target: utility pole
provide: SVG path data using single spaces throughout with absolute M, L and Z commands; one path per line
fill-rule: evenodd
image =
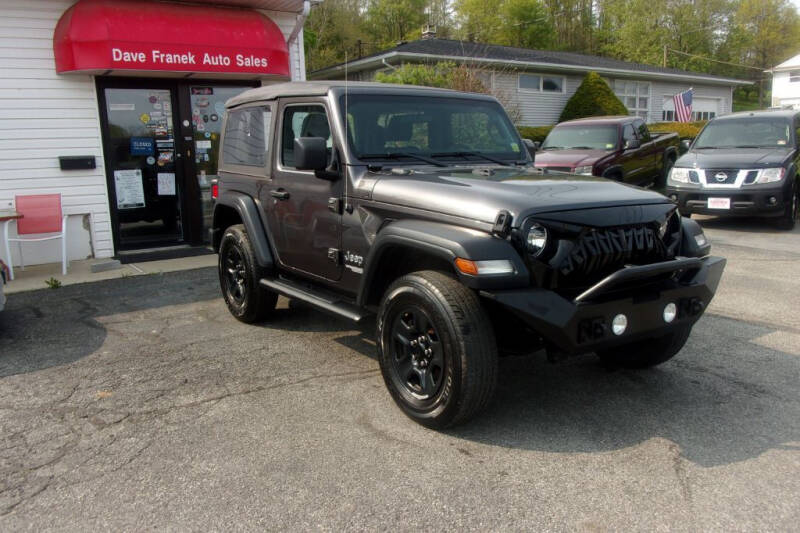
M 666 43 L 663 47 L 663 54 L 662 67 L 665 68 L 667 67 L 667 46 Z

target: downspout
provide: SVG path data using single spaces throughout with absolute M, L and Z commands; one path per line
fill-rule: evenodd
M 382 61 L 382 64 L 389 68 L 389 69 L 393 71 L 398 69 L 398 67 L 396 67 L 387 62 L 386 58 L 382 58 L 381 63 Z
M 295 71 L 295 67 L 293 64 L 292 73 L 292 81 L 305 80 L 305 71 L 301 72 L 304 66 L 300 64 L 299 49 L 297 53 L 292 54 L 293 47 L 296 43 L 298 36 L 302 30 L 311 8 L 311 4 L 310 0 L 304 0 L 302 11 L 297 15 L 295 25 L 286 42 L 291 56 L 295 56 L 292 59 L 292 63 L 297 63 L 296 67 L 298 71 Z M 301 44 L 297 46 L 303 46 Z

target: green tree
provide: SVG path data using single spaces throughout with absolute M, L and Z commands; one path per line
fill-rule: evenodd
M 554 33 L 548 10 L 541 0 L 458 0 L 454 3 L 460 28 L 459 35 L 462 39 L 489 44 L 495 44 L 528 48 L 545 48 L 551 45 Z
M 628 115 L 628 110 L 614 93 L 605 81 L 596 72 L 589 72 L 584 79 L 574 94 L 568 101 L 559 118 L 559 122 L 585 117 L 615 115 Z
M 398 42 L 416 39 L 420 37 L 423 28 L 428 20 L 427 16 L 428 0 L 368 0 L 365 16 L 366 28 L 373 42 L 377 43 L 384 47 L 394 47 Z
M 362 17 L 363 0 L 326 0 L 313 8 L 304 28 L 304 42 L 307 68 L 310 72 L 334 64 L 343 62 L 346 54 L 349 60 L 358 55 L 358 43 L 367 41 L 367 34 L 360 22 Z

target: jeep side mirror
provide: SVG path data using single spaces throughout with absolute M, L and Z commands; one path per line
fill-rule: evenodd
M 625 143 L 625 147 L 624 145 L 625 150 L 638 149 L 641 145 L 640 141 L 637 139 L 628 139 Z
M 328 163 L 328 153 L 325 139 L 321 137 L 300 137 L 294 139 L 294 153 L 295 167 L 299 170 L 310 170 L 317 171 L 325 170 Z
M 687 139 L 685 139 L 680 142 L 680 147 L 681 153 L 687 153 L 689 149 L 691 144 L 691 140 Z

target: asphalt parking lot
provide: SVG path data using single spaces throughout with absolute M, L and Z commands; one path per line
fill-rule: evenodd
M 344 322 L 282 299 L 277 317 L 261 326 L 245 326 L 231 318 L 219 296 L 215 272 L 209 269 L 139 277 L 12 295 L 0 319 L 0 530 L 83 529 L 138 530 L 148 529 L 509 530 L 797 530 L 800 512 L 800 228 L 788 234 L 757 222 L 702 219 L 717 253 L 729 259 L 719 294 L 681 354 L 660 368 L 646 371 L 609 370 L 587 355 L 552 366 L 539 356 L 502 358 L 499 391 L 490 411 L 472 424 L 440 434 L 417 426 L 399 412 L 384 389 L 369 328 L 361 331 Z

